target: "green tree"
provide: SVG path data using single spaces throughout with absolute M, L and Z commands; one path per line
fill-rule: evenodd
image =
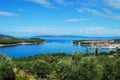
M 87 46 L 86 51 L 86 55 L 89 55 L 89 48 Z
M 80 60 L 81 60 L 83 56 L 82 57 L 82 52 L 80 51 L 74 51 L 72 55 L 72 59 L 76 65 Z
M 56 65 L 56 70 L 57 76 L 55 77 L 59 80 L 74 80 L 73 77 L 74 73 L 71 71 L 73 71 L 72 68 L 73 67 L 72 63 L 72 59 L 67 58 L 65 61 L 65 59 L 61 59 Z
M 94 58 L 86 57 L 82 59 L 76 67 L 73 68 L 77 68 L 73 70 L 75 70 L 74 75 L 74 76 L 76 79 L 74 80 L 101 80 L 103 71 L 102 72 L 103 68 L 101 64 L 100 66 L 100 63 L 96 60 Z
M 98 55 L 98 49 L 100 48 L 95 48 L 95 55 Z
M 46 78 L 48 76 L 46 75 L 50 73 L 50 66 L 48 62 L 41 60 L 36 60 L 34 61 L 30 61 L 30 62 L 26 64 L 26 68 L 28 68 L 31 73 L 32 71 L 32 73 L 37 75 L 38 77 L 42 78 Z
M 11 58 L 8 57 L 0 53 L 0 80 L 15 80 L 15 74 L 13 70 L 14 68 L 14 64 L 11 59 Z
M 120 50 L 117 46 L 116 51 L 117 55 L 120 56 Z
M 119 58 L 115 59 L 114 64 L 114 72 L 113 72 L 115 76 L 115 80 L 120 80 L 120 58 L 118 57 Z

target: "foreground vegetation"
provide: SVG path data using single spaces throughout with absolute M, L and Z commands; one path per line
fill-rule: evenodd
M 20 58 L 10 58 L 2 54 L 0 54 L 0 80 L 120 80 L 120 50 L 118 49 L 115 53 L 113 52 L 108 53 L 104 52 L 98 53 L 100 54 L 95 55 L 88 53 L 84 54 L 83 55 L 81 51 L 76 51 L 71 54 L 66 54 L 62 52 L 58 53 L 50 54 L 40 54 L 33 56 L 26 57 Z M 117 55 L 113 55 L 116 53 L 117 51 Z

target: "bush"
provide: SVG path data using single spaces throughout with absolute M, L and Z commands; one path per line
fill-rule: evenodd
M 73 77 L 74 74 L 72 68 L 73 66 L 71 61 L 73 60 L 71 59 L 67 59 L 69 60 L 60 60 L 56 65 L 56 69 L 57 77 L 55 78 L 62 80 L 74 80 Z
M 36 75 L 41 78 L 46 78 L 48 76 L 46 75 L 50 73 L 50 67 L 48 62 L 41 60 L 37 60 L 33 61 L 27 62 L 25 67 L 27 68 L 24 68 L 30 71 L 28 72 L 32 72 L 31 73 Z
M 15 74 L 13 70 L 14 69 L 14 65 L 11 59 L 6 56 L 2 54 L 0 54 L 0 80 L 15 80 Z

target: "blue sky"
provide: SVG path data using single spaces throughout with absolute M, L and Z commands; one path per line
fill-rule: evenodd
M 72 35 L 91 36 L 120 36 L 120 0 L 0 0 L 0 34 L 6 34 L 16 36 L 24 36 L 43 35 L 64 35 L 62 34 L 68 35 Z

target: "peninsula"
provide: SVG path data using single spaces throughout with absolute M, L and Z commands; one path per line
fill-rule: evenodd
M 0 47 L 7 46 L 11 46 L 23 44 L 36 44 L 41 43 L 45 41 L 44 39 L 36 38 L 29 38 L 25 39 L 23 38 L 19 38 L 11 36 L 0 34 Z
M 75 44 L 87 44 L 85 45 L 94 44 L 120 44 L 120 39 L 114 39 L 112 40 L 73 40 L 72 43 Z

